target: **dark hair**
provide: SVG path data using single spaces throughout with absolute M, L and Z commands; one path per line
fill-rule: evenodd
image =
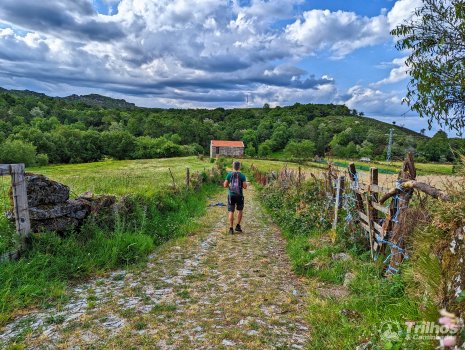
M 238 161 L 234 161 L 233 164 L 233 168 L 236 172 L 237 171 L 240 169 L 241 165 L 242 164 Z

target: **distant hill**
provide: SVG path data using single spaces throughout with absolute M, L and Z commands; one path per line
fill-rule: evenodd
M 131 109 L 136 108 L 136 104 L 127 102 L 123 99 L 116 99 L 104 96 L 98 94 L 78 95 L 73 94 L 73 95 L 68 96 L 61 99 L 71 102 L 79 102 L 91 106 L 108 108 L 125 109 Z
M 131 109 L 136 108 L 136 104 L 128 102 L 123 99 L 117 99 L 97 94 L 79 95 L 74 94 L 66 97 L 50 97 L 42 93 L 38 93 L 33 91 L 27 90 L 8 90 L 0 87 L 0 93 L 7 93 L 18 98 L 31 97 L 47 99 L 52 99 L 61 100 L 75 104 L 76 103 L 82 103 L 88 106 L 95 107 L 111 108 L 120 109 Z

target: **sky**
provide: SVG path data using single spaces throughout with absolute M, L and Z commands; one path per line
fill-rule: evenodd
M 372 117 L 416 130 L 429 129 L 426 120 L 417 118 L 402 101 L 408 82 L 407 69 L 404 62 L 408 52 L 397 52 L 390 30 L 411 17 L 421 0 L 49 0 L 1 0 L 0 5 L 0 86 L 12 89 L 28 89 L 54 96 L 96 93 L 129 101 L 144 107 L 207 108 L 260 107 L 267 103 L 272 106 L 300 103 L 341 103 Z M 432 135 L 439 129 L 435 126 L 425 134 Z

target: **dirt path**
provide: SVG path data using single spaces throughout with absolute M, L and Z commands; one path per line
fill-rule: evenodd
M 304 349 L 309 337 L 309 329 L 305 322 L 305 286 L 293 275 L 280 233 L 260 207 L 251 188 L 246 196 L 246 213 L 243 224 L 245 233 L 231 236 L 226 234 L 225 207 L 212 207 L 202 220 L 203 232 L 166 244 L 152 255 L 146 267 L 114 272 L 73 289 L 69 303 L 43 311 L 34 311 L 19 317 L 0 331 L 0 349 L 15 341 L 29 349 L 228 349 Z M 211 204 L 224 200 L 224 194 L 211 199 Z

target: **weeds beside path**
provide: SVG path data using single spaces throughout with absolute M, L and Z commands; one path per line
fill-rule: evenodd
M 305 322 L 305 287 L 291 271 L 291 266 L 285 251 L 285 243 L 280 233 L 260 207 L 252 187 L 247 193 L 245 215 L 243 225 L 244 233 L 231 236 L 226 234 L 226 207 L 212 207 L 202 219 L 202 232 L 167 243 L 156 251 L 145 267 L 117 271 L 74 288 L 73 295 L 68 303 L 43 311 L 30 312 L 18 318 L 0 331 L 0 347 L 15 343 L 32 349 L 79 348 L 106 349 L 219 349 L 223 348 L 244 349 L 278 349 L 304 348 L 309 335 L 309 329 Z M 211 203 L 226 201 L 223 194 L 211 199 Z

